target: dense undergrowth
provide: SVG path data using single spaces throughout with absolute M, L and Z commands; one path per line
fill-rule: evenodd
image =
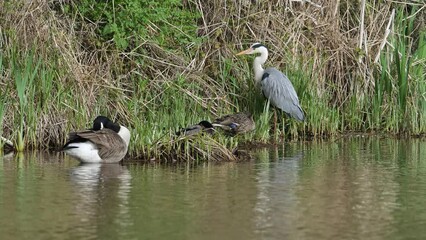
M 421 0 L 404 3 L 385 1 L 313 1 L 309 2 L 269 1 L 256 2 L 248 1 L 113 0 L 109 1 L 17 1 L 0 1 L 0 97 L 1 135 L 15 143 L 17 149 L 58 147 L 65 142 L 67 131 L 88 128 L 95 117 L 100 114 L 108 116 L 133 130 L 129 154 L 134 157 L 154 158 L 164 156 L 171 158 L 199 155 L 223 157 L 232 155 L 226 149 L 232 149 L 242 142 L 318 138 L 350 131 L 382 132 L 417 135 L 426 131 L 426 6 Z M 272 111 L 254 85 L 250 57 L 236 58 L 235 53 L 255 42 L 261 42 L 269 47 L 270 55 L 267 65 L 277 67 L 288 75 L 298 93 L 301 105 L 306 114 L 306 122 L 300 123 L 286 118 L 281 113 L 278 128 L 272 129 Z M 174 132 L 183 126 L 237 111 L 251 111 L 254 115 L 257 129 L 254 133 L 235 138 L 218 137 L 186 141 L 175 138 Z

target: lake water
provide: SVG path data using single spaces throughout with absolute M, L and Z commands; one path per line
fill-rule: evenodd
M 52 155 L 40 152 L 0 157 L 0 239 L 222 239 L 426 239 L 426 141 L 421 139 L 408 139 L 404 140 L 356 137 L 328 142 L 289 143 L 275 148 L 259 149 L 253 152 L 254 160 L 237 163 L 211 163 L 168 165 L 153 164 L 79 165 L 77 161 L 59 154 Z

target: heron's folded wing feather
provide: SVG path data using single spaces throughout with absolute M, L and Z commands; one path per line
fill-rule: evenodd
M 293 117 L 299 120 L 303 120 L 304 116 L 303 112 L 299 104 L 299 100 L 296 92 L 292 84 L 285 74 L 274 68 L 267 68 L 265 71 L 265 77 L 262 79 L 261 84 L 262 91 L 267 99 L 269 99 L 273 105 L 288 113 Z

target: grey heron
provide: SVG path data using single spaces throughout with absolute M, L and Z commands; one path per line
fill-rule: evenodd
M 130 139 L 130 131 L 125 127 L 113 122 L 105 116 L 98 116 L 94 121 L 92 129 L 69 133 L 69 139 L 62 149 L 62 151 L 84 163 L 111 163 L 118 162 L 124 158 L 127 152 Z
M 262 66 L 266 61 L 268 57 L 268 49 L 263 44 L 257 43 L 253 43 L 251 47 L 235 55 L 252 54 L 260 53 L 260 56 L 255 57 L 253 64 L 256 85 L 260 87 L 264 95 L 270 102 L 274 106 L 280 109 L 290 116 L 300 121 L 304 121 L 305 117 L 302 109 L 300 106 L 297 94 L 293 86 L 288 77 L 276 68 L 268 68 L 264 69 Z
M 255 128 L 255 122 L 254 122 L 252 114 L 247 112 L 238 112 L 240 113 L 231 114 L 220 117 L 213 122 L 212 125 L 216 127 L 219 127 L 225 131 L 225 133 L 229 134 L 229 135 L 233 136 L 237 134 L 243 134 L 254 130 Z

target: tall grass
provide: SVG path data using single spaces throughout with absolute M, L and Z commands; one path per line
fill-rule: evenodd
M 5 139 L 6 140 L 8 139 L 3 138 L 3 118 L 5 113 L 6 95 L 4 91 L 0 92 L 0 135 L 2 138 L 0 141 L 0 150 L 2 150 L 5 143 Z M 4 58 L 0 57 L 0 77 L 3 77 L 3 59 Z
M 413 6 L 408 14 L 406 9 L 401 7 L 397 11 L 395 21 L 393 27 L 393 34 L 390 35 L 388 41 L 391 43 L 382 51 L 380 59 L 380 70 L 377 70 L 373 107 L 373 111 L 376 126 L 384 128 L 392 131 L 419 134 L 425 131 L 424 113 L 425 115 L 424 106 L 426 104 L 425 73 L 426 64 L 425 59 L 426 40 L 424 28 L 414 29 L 417 14 L 417 6 Z
M 415 93 L 415 104 L 418 109 L 418 113 L 414 115 L 414 120 L 415 118 L 417 123 L 415 126 L 415 131 L 418 133 L 426 132 L 426 80 L 425 82 L 426 74 L 426 67 L 425 69 L 426 61 L 426 30 L 424 30 L 419 33 L 418 47 L 416 51 L 413 55 L 414 60 L 413 61 L 413 66 L 411 71 L 411 75 L 414 80 L 416 86 Z
M 290 4 L 286 1 L 268 2 L 185 1 L 172 18 L 165 18 L 163 13 L 178 5 L 171 3 L 153 12 L 143 12 L 139 15 L 122 16 L 140 11 L 152 11 L 148 8 L 126 9 L 132 1 L 117 1 L 114 10 L 87 0 L 81 5 L 70 2 L 39 2 L 32 4 L 22 0 L 15 4 L 0 1 L 0 46 L 5 50 L 0 58 L 2 95 L 3 133 L 5 137 L 15 139 L 19 150 L 30 147 L 55 148 L 63 144 L 69 131 L 88 128 L 96 115 L 106 115 L 132 130 L 130 154 L 148 159 L 158 159 L 161 155 L 173 160 L 182 152 L 186 156 L 196 152 L 197 156 L 227 155 L 242 142 L 290 141 L 299 139 L 324 137 L 350 131 L 377 131 L 395 133 L 422 134 L 426 129 L 425 76 L 426 43 L 424 27 L 425 12 L 413 4 L 366 1 L 365 11 L 351 1 L 323 2 L 320 12 L 317 5 L 294 3 Z M 293 83 L 306 116 L 306 121 L 302 123 L 290 119 L 269 105 L 255 85 L 252 69 L 253 56 L 237 58 L 235 53 L 257 41 L 264 43 L 270 49 L 270 57 L 266 65 L 276 67 L 285 73 Z M 230 138 L 217 134 L 213 138 L 200 136 L 196 139 L 176 139 L 174 132 L 182 127 L 238 111 L 249 111 L 253 113 L 257 129 L 249 135 Z M 391 25 L 390 34 L 384 34 L 393 8 L 397 11 Z M 278 117 L 278 127 L 272 128 L 275 111 Z M 154 19 L 149 17 L 156 11 L 161 11 Z M 362 11 L 365 15 L 363 22 L 358 18 Z M 127 10 L 117 15 L 117 8 Z M 379 55 L 378 64 L 373 60 Z
M 29 101 L 35 99 L 34 88 L 33 82 L 38 70 L 41 61 L 33 58 L 36 58 L 35 54 L 31 51 L 23 57 L 25 59 L 21 64 L 19 61 L 20 59 L 18 55 L 17 49 L 11 49 L 10 58 L 11 76 L 15 81 L 15 85 L 17 94 L 19 101 L 19 111 L 18 124 L 19 128 L 15 133 L 16 136 L 15 147 L 18 152 L 22 152 L 25 147 L 24 131 L 29 122 L 28 120 L 32 117 L 35 112 L 29 105 Z

